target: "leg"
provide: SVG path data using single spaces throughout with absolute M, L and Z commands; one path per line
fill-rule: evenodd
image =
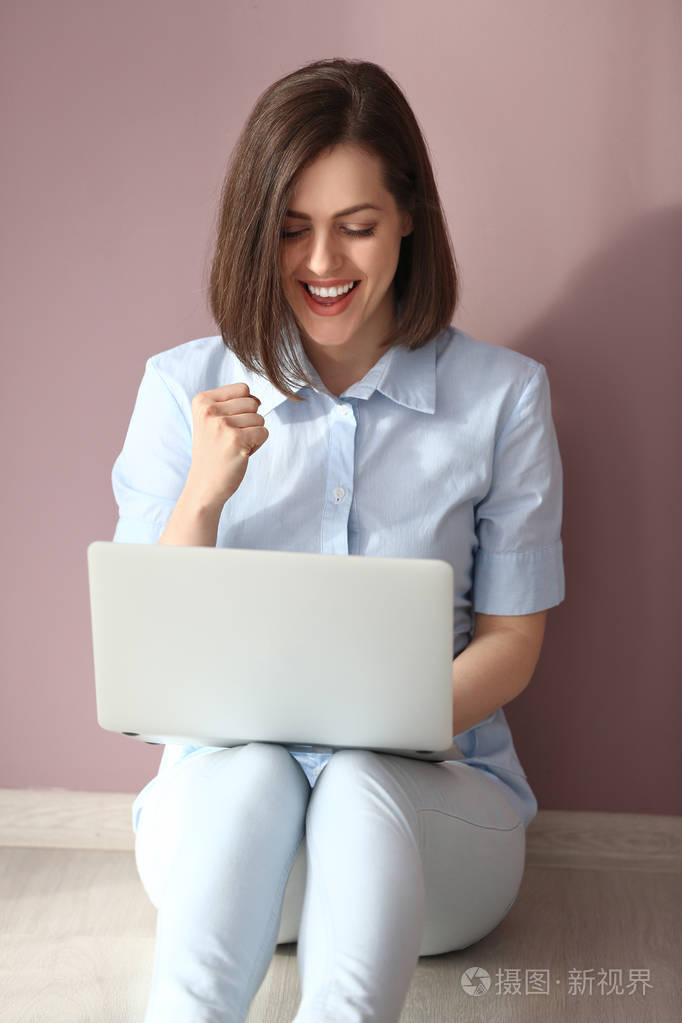
M 397 1023 L 419 955 L 462 948 L 484 936 L 500 922 L 516 896 L 522 876 L 525 845 L 523 825 L 497 785 L 467 764 L 435 764 L 347 749 L 334 755 L 317 781 L 308 807 L 306 845 L 308 877 L 297 948 L 303 997 L 295 1023 L 367 1023 Z
M 281 746 L 255 743 L 188 758 L 161 775 L 143 808 L 136 841 L 136 857 L 141 880 L 158 911 L 155 962 L 145 1023 L 234 1023 L 245 1020 L 249 1005 L 263 980 L 275 948 L 283 893 L 292 863 L 304 832 L 304 819 L 311 787 L 299 765 Z

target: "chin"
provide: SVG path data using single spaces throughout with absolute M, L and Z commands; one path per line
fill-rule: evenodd
M 318 340 L 332 342 L 336 339 L 340 342 L 349 338 L 357 329 L 354 324 L 341 325 L 329 317 L 326 321 L 318 322 L 316 318 L 311 321 L 310 315 L 296 316 L 296 321 L 302 334 L 306 335 L 313 340 Z
M 342 331 L 330 329 L 314 329 L 304 331 L 306 336 L 312 341 L 320 345 L 329 346 L 341 345 L 349 341 L 354 333 L 351 329 L 345 329 Z

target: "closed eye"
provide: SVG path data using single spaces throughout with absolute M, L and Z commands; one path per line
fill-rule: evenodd
M 347 235 L 359 237 L 363 237 L 374 236 L 375 228 L 370 228 L 359 230 L 354 230 L 342 227 L 341 230 Z M 283 231 L 281 237 L 286 239 L 295 238 L 300 236 L 308 229 L 301 229 L 297 231 Z

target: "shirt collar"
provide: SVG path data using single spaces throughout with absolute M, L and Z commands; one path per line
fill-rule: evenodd
M 437 338 L 432 338 L 424 345 L 412 351 L 403 345 L 396 345 L 388 352 L 389 360 L 381 379 L 376 389 L 392 400 L 413 410 L 431 414 L 435 413 L 436 401 L 436 346 Z M 353 386 L 360 387 L 367 378 Z M 378 364 L 370 372 L 377 368 Z
M 431 414 L 435 413 L 436 387 L 436 336 L 420 348 L 412 350 L 403 345 L 395 345 L 384 354 L 362 379 L 345 390 L 344 396 L 367 399 L 377 390 L 390 399 L 413 410 Z M 262 399 L 258 411 L 263 416 L 288 399 L 267 377 L 242 369 L 252 394 Z M 307 356 L 298 335 L 294 340 L 301 362 L 314 384 L 314 389 L 331 396 L 335 402 L 339 399 L 328 391 Z M 295 385 L 296 394 L 310 389 L 308 384 L 300 383 Z

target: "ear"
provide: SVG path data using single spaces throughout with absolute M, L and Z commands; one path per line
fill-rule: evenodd
M 401 219 L 401 235 L 404 237 L 412 233 L 413 229 L 413 220 L 411 214 L 407 211 L 403 211 Z

